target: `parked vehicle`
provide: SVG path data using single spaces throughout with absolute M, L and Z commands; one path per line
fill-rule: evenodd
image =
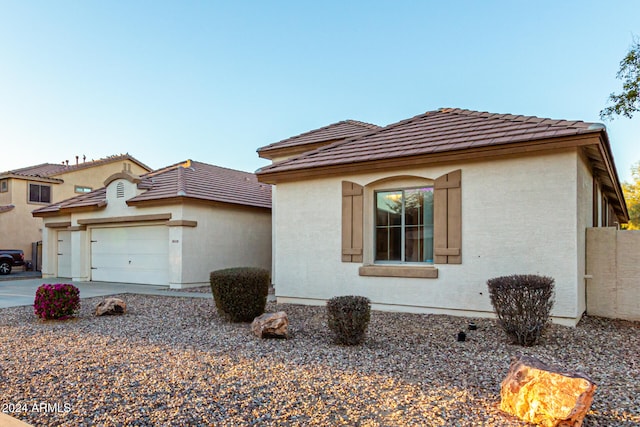
M 6 250 L 0 249 L 0 275 L 6 275 L 11 273 L 13 267 L 17 266 L 21 266 L 25 265 L 24 254 L 22 250 Z

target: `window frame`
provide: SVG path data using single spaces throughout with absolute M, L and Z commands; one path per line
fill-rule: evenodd
M 0 180 L 0 193 L 8 192 L 9 183 L 9 179 L 5 178 Z
M 426 185 L 400 186 L 387 189 L 373 189 L 373 196 L 373 265 L 388 266 L 396 265 L 401 266 L 434 266 L 434 254 L 435 246 L 433 240 L 433 232 L 434 228 L 433 219 L 434 211 L 433 196 L 435 188 L 433 183 Z M 406 215 L 406 191 L 426 189 L 431 189 L 428 191 L 432 194 L 431 209 L 431 224 L 426 224 L 418 225 L 422 234 L 421 238 L 423 247 L 423 254 L 426 250 L 424 233 L 426 228 L 430 226 L 432 231 L 431 246 L 432 257 L 430 261 L 406 261 L 406 236 L 407 232 Z M 402 202 L 400 215 L 401 219 L 400 230 L 400 256 L 401 260 L 380 260 L 376 259 L 378 231 L 380 227 L 377 222 L 378 206 L 378 194 L 383 193 L 397 193 L 400 192 Z M 387 229 L 393 228 L 391 225 L 387 225 Z M 421 209 L 424 210 L 424 203 Z
M 86 194 L 91 192 L 92 191 L 93 191 L 92 187 L 85 186 L 79 185 L 75 185 L 74 188 L 74 192 L 80 194 Z
M 28 183 L 27 190 L 27 199 L 28 203 L 35 204 L 48 204 L 52 203 L 52 186 L 46 184 Z M 32 194 L 32 186 L 36 186 L 39 188 L 38 193 L 38 200 L 32 200 L 31 196 Z M 48 201 L 42 201 L 42 188 L 48 188 Z

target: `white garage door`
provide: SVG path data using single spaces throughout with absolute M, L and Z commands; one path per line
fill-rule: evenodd
M 57 276 L 63 278 L 72 278 L 71 267 L 71 231 L 58 231 L 57 236 L 58 240 L 57 245 Z
M 164 226 L 136 226 L 134 227 L 104 228 L 93 229 L 91 233 L 91 261 L 92 281 L 164 285 L 168 284 L 169 259 L 168 254 L 168 228 Z

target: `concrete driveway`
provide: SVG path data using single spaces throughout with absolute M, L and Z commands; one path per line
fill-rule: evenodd
M 162 286 L 100 282 L 77 282 L 62 278 L 30 278 L 26 279 L 6 280 L 0 281 L 0 308 L 33 305 L 36 291 L 39 286 L 43 284 L 70 283 L 77 287 L 80 291 L 80 299 L 126 293 L 171 296 L 177 296 L 201 298 L 212 298 L 211 293 L 183 292 L 169 290 L 169 286 Z

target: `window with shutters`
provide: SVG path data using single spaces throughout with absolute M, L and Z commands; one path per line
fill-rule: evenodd
M 403 189 L 391 191 L 383 191 L 375 192 L 375 248 L 374 261 L 378 263 L 392 262 L 399 263 L 433 263 L 433 187 L 425 187 L 421 188 Z
M 364 263 L 359 269 L 360 275 L 381 276 L 437 278 L 436 264 L 462 264 L 461 183 L 461 170 L 456 170 L 432 180 L 426 178 L 403 176 L 386 178 L 365 188 L 355 183 L 342 181 L 342 261 Z

